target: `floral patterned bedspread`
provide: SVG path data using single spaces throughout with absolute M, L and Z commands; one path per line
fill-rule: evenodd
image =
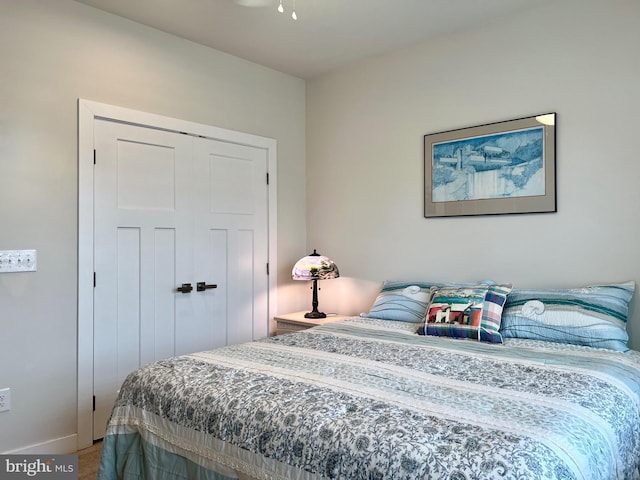
M 156 362 L 131 374 L 123 385 L 108 426 L 98 478 L 160 478 L 367 479 L 640 479 L 640 354 L 513 339 L 502 345 L 415 335 L 415 325 L 356 317 L 304 331 Z

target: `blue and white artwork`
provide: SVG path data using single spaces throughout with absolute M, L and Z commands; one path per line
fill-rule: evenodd
M 444 202 L 487 199 L 538 196 L 545 195 L 544 141 L 544 126 L 525 129 L 432 144 L 432 202 Z

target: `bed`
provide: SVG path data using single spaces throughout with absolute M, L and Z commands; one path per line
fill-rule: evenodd
M 368 314 L 294 333 L 154 362 L 130 374 L 121 388 L 104 440 L 98 478 L 199 479 L 311 479 L 330 478 L 353 479 L 640 479 L 640 354 L 625 347 L 617 349 L 539 339 L 540 329 L 529 335 L 498 328 L 499 341 L 451 337 L 451 325 L 433 325 L 440 333 L 424 335 L 428 310 L 434 306 L 434 285 L 408 285 L 385 283 L 386 290 L 412 305 L 407 311 L 412 315 L 417 304 L 423 323 L 393 319 L 398 302 L 389 304 L 384 288 Z M 511 329 L 523 310 L 528 314 L 533 306 L 515 292 L 513 305 L 503 304 L 497 316 L 511 318 Z M 491 318 L 488 305 L 478 322 Z M 550 299 L 543 304 L 553 313 Z M 607 316 L 616 309 L 607 304 Z M 627 305 L 633 290 L 624 297 Z M 427 300 L 418 294 L 429 291 Z

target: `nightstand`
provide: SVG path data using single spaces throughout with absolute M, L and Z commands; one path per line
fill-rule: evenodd
M 327 318 L 313 319 L 305 318 L 304 316 L 307 311 L 298 312 L 274 316 L 274 320 L 276 321 L 276 335 L 294 332 L 308 329 L 312 327 L 352 317 L 352 315 L 343 315 L 327 314 Z

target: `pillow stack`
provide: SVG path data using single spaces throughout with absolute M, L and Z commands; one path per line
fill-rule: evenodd
M 502 337 L 499 332 L 501 315 L 507 294 L 511 291 L 511 284 L 496 285 L 491 282 L 455 284 L 451 283 L 421 282 L 399 282 L 385 281 L 382 289 L 368 313 L 361 315 L 365 317 L 425 324 L 420 330 L 422 334 L 458 338 L 464 338 L 495 343 L 502 343 Z
M 630 302 L 636 289 L 633 281 L 618 284 L 598 285 L 569 289 L 512 289 L 511 283 L 497 284 L 486 282 L 461 284 L 428 282 L 404 282 L 386 281 L 369 312 L 361 315 L 366 317 L 423 324 L 418 330 L 419 334 L 470 339 L 492 343 L 502 343 L 504 338 L 520 338 L 594 347 L 627 352 L 629 339 L 626 329 Z

